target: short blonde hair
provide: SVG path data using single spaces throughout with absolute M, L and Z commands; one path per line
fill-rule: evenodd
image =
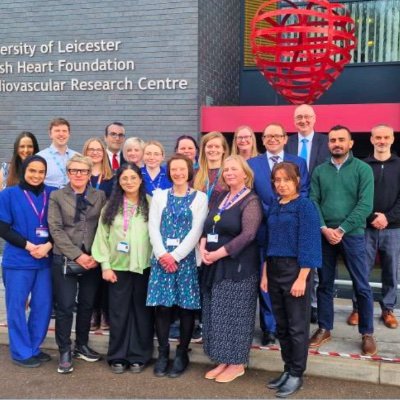
M 253 188 L 254 178 L 254 174 L 252 170 L 249 166 L 247 162 L 242 156 L 238 155 L 230 155 L 224 160 L 223 165 L 223 169 L 224 167 L 227 162 L 232 160 L 236 161 L 240 165 L 246 176 L 245 183 L 246 187 L 250 188 L 251 189 Z M 222 178 L 226 186 L 226 183 L 222 173 Z
M 76 153 L 68 160 L 66 164 L 66 168 L 68 170 L 73 162 L 85 164 L 89 169 L 91 173 L 93 167 L 93 163 L 91 158 L 87 156 L 83 156 L 82 154 L 78 153 Z
M 141 148 L 143 152 L 146 144 L 145 141 L 137 137 L 129 137 L 124 143 L 122 151 L 124 159 L 127 160 L 127 151 L 132 145 L 137 144 L 141 147 Z

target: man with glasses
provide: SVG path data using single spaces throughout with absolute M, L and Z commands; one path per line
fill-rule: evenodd
M 311 176 L 316 166 L 317 166 L 326 161 L 330 155 L 328 145 L 328 140 L 327 135 L 319 134 L 314 131 L 314 127 L 316 120 L 316 116 L 313 108 L 306 103 L 295 108 L 294 113 L 294 124 L 297 130 L 297 134 L 291 135 L 288 139 L 285 149 L 288 153 L 298 155 L 306 160 L 308 171 Z M 317 323 L 317 297 L 318 277 L 315 272 L 311 292 L 311 323 Z
M 307 168 L 306 161 L 300 157 L 284 152 L 284 147 L 287 142 L 288 138 L 284 128 L 281 124 L 276 123 L 272 123 L 265 128 L 262 136 L 263 144 L 266 149 L 265 153 L 248 160 L 248 164 L 252 168 L 254 175 L 254 189 L 260 198 L 263 207 L 264 215 L 264 219 L 257 236 L 262 256 L 262 261 L 264 261 L 267 242 L 266 219 L 271 203 L 278 197 L 272 187 L 271 178 L 271 171 L 275 164 L 284 161 L 291 162 L 297 164 L 300 170 L 301 179 L 300 186 L 300 192 L 302 196 L 308 197 L 309 192 L 310 180 Z M 269 294 L 260 290 L 260 323 L 263 334 L 261 342 L 263 346 L 269 345 L 275 343 L 275 332 L 276 328 L 271 305 Z
M 104 139 L 106 144 L 108 157 L 112 170 L 115 171 L 124 163 L 127 161 L 123 158 L 122 149 L 125 139 L 125 129 L 124 125 L 120 122 L 114 122 L 106 126 Z
M 51 186 L 56 187 L 60 189 L 64 187 L 69 181 L 66 171 L 66 165 L 68 160 L 78 152 L 68 148 L 68 143 L 70 136 L 70 123 L 66 120 L 62 118 L 54 118 L 49 125 L 49 136 L 52 141 L 51 145 L 38 153 L 41 156 L 47 160 L 47 174 L 45 180 L 45 184 Z

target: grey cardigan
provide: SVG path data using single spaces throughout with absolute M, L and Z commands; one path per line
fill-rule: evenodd
M 83 254 L 82 245 L 90 255 L 91 248 L 100 216 L 101 211 L 106 201 L 105 193 L 88 186 L 86 194 L 86 199 L 89 204 L 82 216 L 79 222 L 74 222 L 76 207 L 76 196 L 69 183 L 67 186 L 50 194 L 48 216 L 48 221 L 50 233 L 54 241 L 53 253 L 57 255 L 63 255 L 72 260 L 74 260 Z

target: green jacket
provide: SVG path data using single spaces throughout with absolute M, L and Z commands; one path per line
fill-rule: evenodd
M 374 182 L 373 172 L 370 166 L 364 162 L 356 158 L 350 153 L 348 158 L 339 170 L 334 166 L 330 160 L 318 166 L 314 171 L 312 178 L 310 198 L 314 201 L 318 209 L 320 215 L 321 227 L 326 226 L 330 228 L 336 228 L 340 226 L 346 234 L 355 235 L 364 234 L 364 229 L 366 225 L 366 219 L 373 210 Z

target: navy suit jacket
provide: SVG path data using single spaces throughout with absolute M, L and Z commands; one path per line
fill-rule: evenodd
M 327 160 L 330 156 L 328 145 L 328 136 L 323 134 L 315 133 L 314 134 L 311 147 L 310 161 L 309 166 L 309 174 L 311 175 L 316 166 L 320 165 Z M 298 156 L 298 134 L 296 134 L 289 136 L 287 144 L 285 146 L 285 152 Z

